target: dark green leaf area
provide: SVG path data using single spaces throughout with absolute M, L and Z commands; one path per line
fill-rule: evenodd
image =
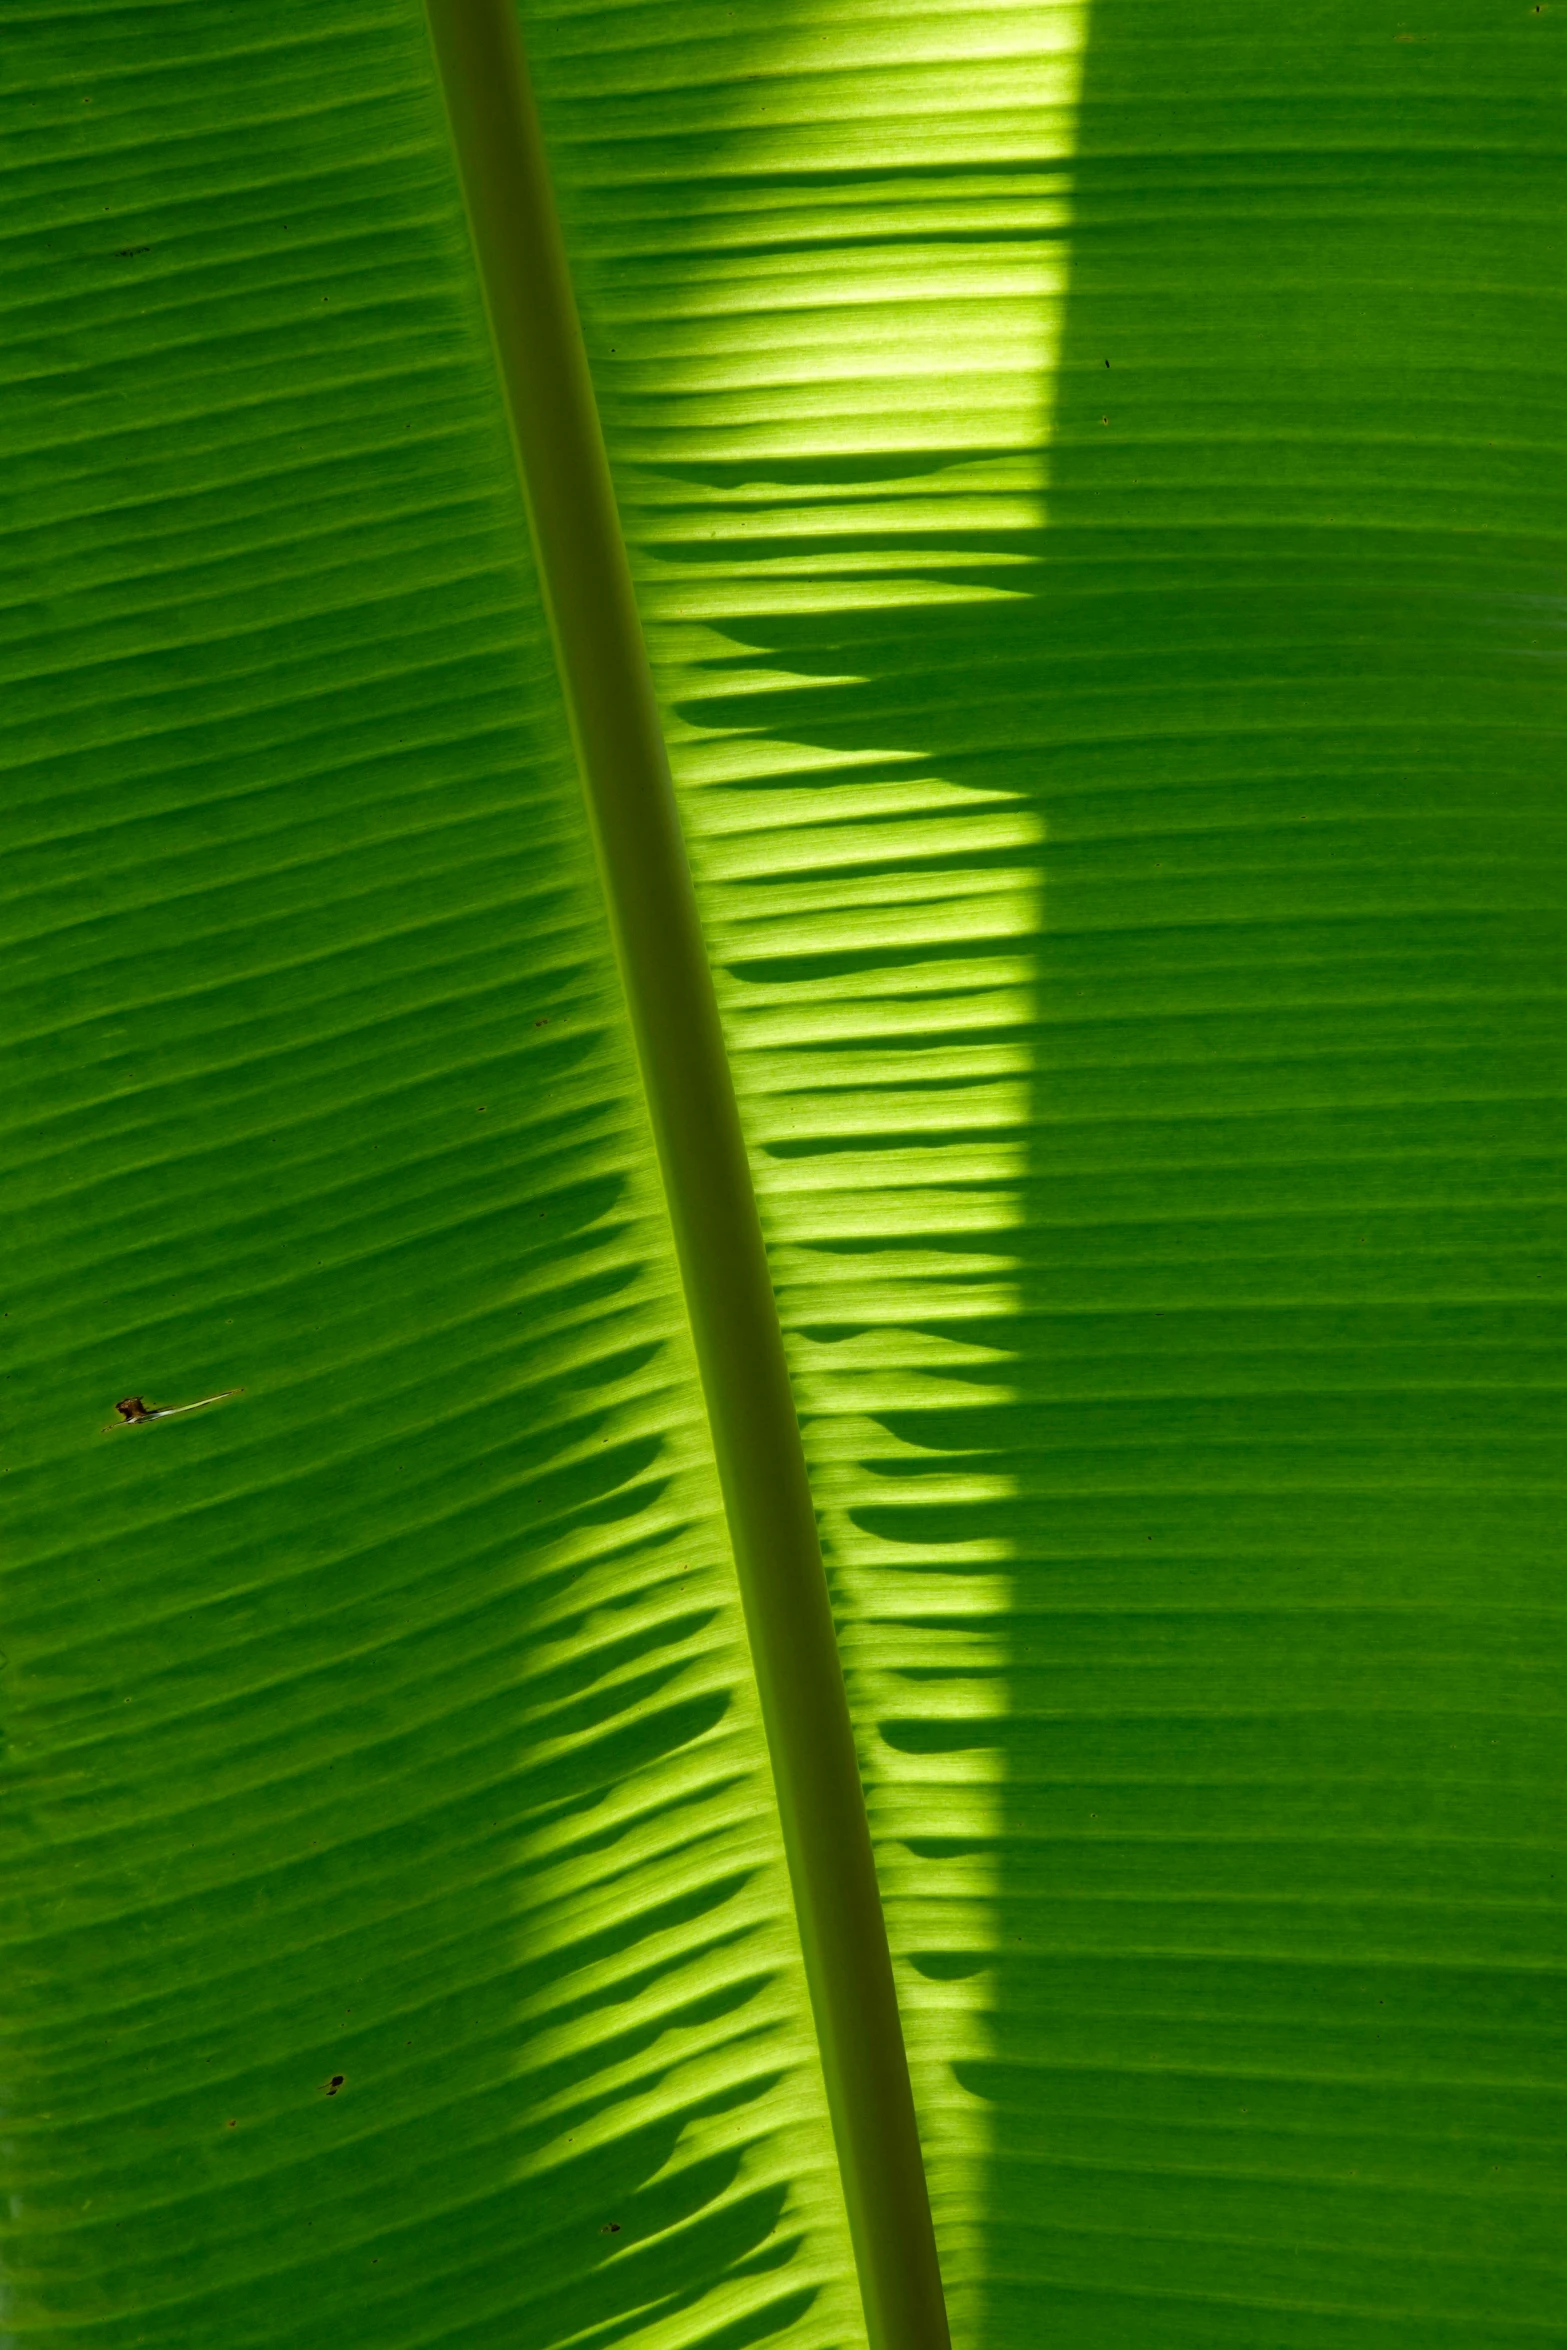
M 783 1893 L 668 1236 L 420 11 L 176 5 L 34 20 L 6 59 L 5 466 L 13 497 L 0 642 L 7 777 L 4 1224 L 12 1239 L 0 1340 L 5 1556 L 0 1595 L 7 2325 L 100 2349 L 600 2342 L 701 2309 L 716 2283 L 738 2343 L 795 2323 L 818 2277 L 781 2145 L 805 2029 L 777 1936 Z M 124 1424 L 118 1397 L 177 1407 L 238 1390 L 188 1415 Z

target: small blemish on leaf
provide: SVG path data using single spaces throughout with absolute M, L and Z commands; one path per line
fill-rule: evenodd
M 341 2073 L 334 2073 L 324 2086 L 324 2095 L 329 2098 L 334 2098 L 346 2084 L 346 2076 Z
M 600 2232 L 612 2234 L 621 2232 L 621 2223 L 611 2222 L 603 2225 Z
M 142 1395 L 135 1395 L 120 1400 L 115 1407 L 121 1421 L 127 1424 L 135 1424 L 175 1416 L 181 1416 L 245 1392 L 241 1387 L 219 1393 L 182 1406 L 160 1406 L 148 1404 Z

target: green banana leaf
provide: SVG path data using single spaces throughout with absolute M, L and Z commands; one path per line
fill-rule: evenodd
M 1567 165 L 1560 13 L 1530 0 L 525 0 L 522 21 L 748 1141 L 811 1476 L 879 1869 L 953 2337 L 960 2350 L 1542 2350 L 1563 2338 L 1563 898 Z M 0 1460 L 0 2341 L 62 2350 L 837 2350 L 865 2340 L 760 1713 L 667 1211 L 607 924 L 440 86 L 418 0 L 142 0 L 13 11 L 1 26 L 5 751 L 4 1460 Z

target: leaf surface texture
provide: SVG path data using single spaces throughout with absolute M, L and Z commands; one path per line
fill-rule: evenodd
M 1562 34 L 1442 1 L 1419 22 L 1333 0 L 1283 21 L 1216 1 L 1093 6 L 544 4 L 523 16 L 724 1010 L 824 1528 L 958 2340 L 971 2350 L 1542 2346 L 1557 2337 L 1561 2276 Z M 53 11 L 11 37 L 6 448 L 5 2326 L 62 2343 L 849 2344 L 859 2319 L 743 1640 L 680 1298 L 422 22 L 406 7 Z M 102 1429 L 118 1395 L 244 1394 L 166 1426 Z

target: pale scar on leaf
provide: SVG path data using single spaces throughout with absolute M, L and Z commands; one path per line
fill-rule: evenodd
M 120 1424 L 132 1425 L 194 1411 L 244 1392 L 243 1388 L 234 1388 L 182 1406 L 161 1406 L 148 1404 L 140 1394 L 120 1400 L 115 1407 Z M 117 1423 L 110 1423 L 103 1432 L 112 1432 Z

